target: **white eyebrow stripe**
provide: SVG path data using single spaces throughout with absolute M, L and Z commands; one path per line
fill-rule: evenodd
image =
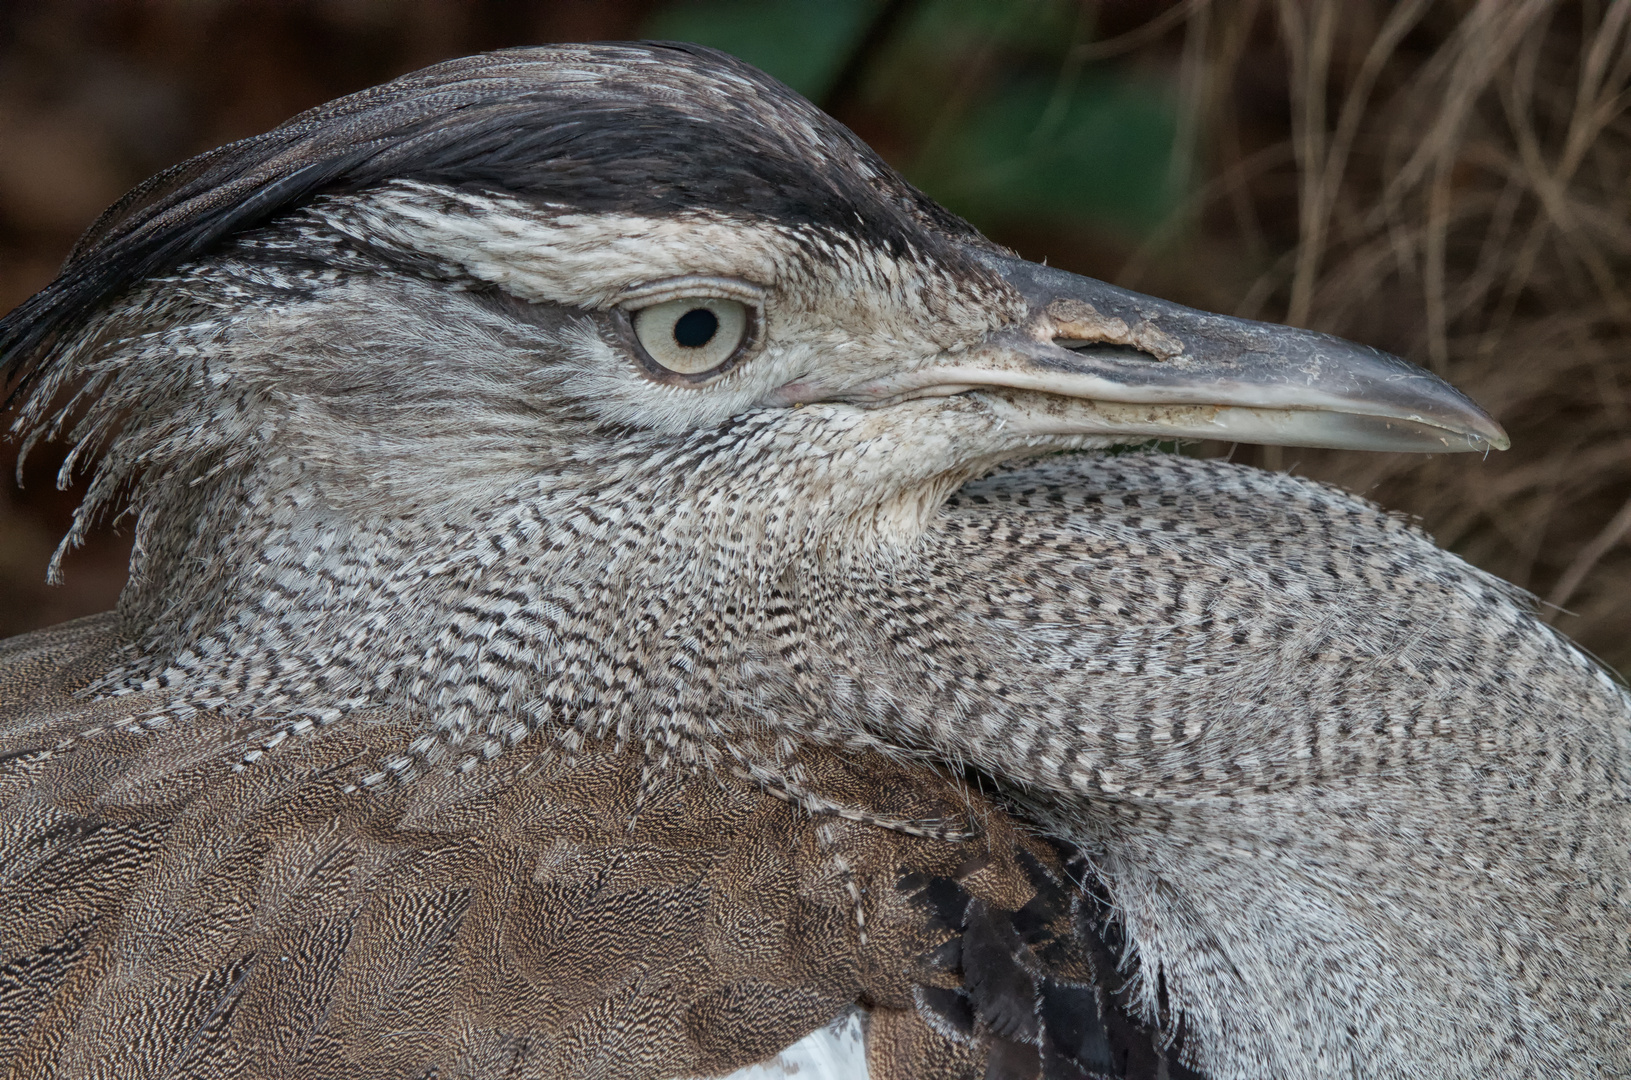
M 709 276 L 740 279 L 763 288 L 803 274 L 808 240 L 783 227 L 697 211 L 666 217 L 617 213 L 588 213 L 531 205 L 506 196 L 473 194 L 412 182 L 400 182 L 323 214 L 337 227 L 406 246 L 457 266 L 477 279 L 499 285 L 520 298 L 596 310 L 613 307 L 623 294 L 646 283 L 684 276 Z

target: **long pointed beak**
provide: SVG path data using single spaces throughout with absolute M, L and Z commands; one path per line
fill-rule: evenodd
M 876 392 L 899 397 L 975 390 L 993 397 L 1010 422 L 1037 434 L 1219 439 L 1252 443 L 1389 451 L 1442 452 L 1506 449 L 1510 442 L 1502 427 L 1467 397 L 1436 376 L 1400 358 L 1322 333 L 1207 313 L 1022 260 L 982 254 L 978 257 L 1014 287 L 1030 305 L 1027 323 L 989 338 L 986 346 L 875 386 Z

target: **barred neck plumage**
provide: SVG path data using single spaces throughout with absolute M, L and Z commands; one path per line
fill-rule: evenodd
M 65 428 L 85 452 L 109 443 L 65 549 L 134 485 L 137 544 L 120 614 L 134 642 L 129 664 L 102 681 L 106 690 L 166 689 L 173 711 L 205 706 L 288 729 L 367 707 L 411 707 L 435 738 L 489 752 L 541 725 L 631 733 L 661 709 L 662 686 L 693 661 L 664 648 L 695 649 L 693 622 L 702 612 L 744 612 L 795 564 L 839 560 L 876 545 L 908 544 L 952 489 L 973 473 L 1038 441 L 1021 434 L 970 456 L 961 443 L 1000 427 L 1001 418 L 975 401 L 951 404 L 962 423 L 902 468 L 898 422 L 913 402 L 887 414 L 837 403 L 745 411 L 687 432 L 619 421 L 617 396 L 586 397 L 606 365 L 606 345 L 576 313 L 557 304 L 522 301 L 414 248 L 358 239 L 362 221 L 377 222 L 379 196 L 331 198 L 140 291 L 106 316 L 36 389 L 21 422 L 37 436 Z M 650 649 L 654 687 L 637 694 L 608 674 L 630 667 L 624 649 Z M 602 612 L 638 612 L 637 625 L 597 626 Z M 822 238 L 801 233 L 779 241 L 805 251 Z M 414 205 L 453 196 L 415 187 Z M 949 412 L 943 401 L 915 406 L 927 415 Z M 85 383 L 65 406 L 60 395 L 78 379 Z M 850 259 L 836 272 L 869 274 Z

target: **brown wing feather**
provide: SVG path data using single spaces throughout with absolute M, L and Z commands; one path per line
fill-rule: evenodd
M 671 782 L 642 798 L 639 755 L 600 749 L 577 757 L 511 755 L 465 776 L 427 776 L 402 787 L 368 788 L 359 782 L 403 736 L 391 715 L 306 736 L 242 768 L 239 734 L 208 715 L 146 731 L 127 722 L 147 704 L 138 697 L 85 703 L 71 693 L 107 663 L 112 624 L 95 620 L 0 645 L 0 1053 L 0 1075 L 146 1077 L 674 1076 L 719 1074 L 770 1056 L 858 1002 L 872 1008 L 874 1076 L 977 1075 L 1008 1060 L 1038 1061 L 1001 1035 L 1038 1041 L 1040 952 L 994 976 L 968 991 L 956 941 L 1007 934 L 1021 911 L 1035 912 L 1039 880 L 1059 891 L 1061 861 L 988 802 L 924 768 L 808 750 L 795 762 L 823 796 L 894 818 L 967 818 L 981 822 L 980 838 L 959 843 L 908 836 L 853 821 L 814 817 L 746 782 L 700 775 Z M 924 990 L 974 998 L 968 1033 L 954 1032 L 921 1007 Z M 962 906 L 947 916 L 922 899 L 928 882 Z

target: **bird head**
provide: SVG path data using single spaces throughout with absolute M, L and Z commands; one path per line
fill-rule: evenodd
M 776 81 L 721 53 L 685 44 L 598 44 L 509 50 L 438 65 L 308 112 L 271 131 L 187 161 L 134 190 L 90 229 L 55 282 L 0 322 L 0 339 L 22 402 L 15 430 L 29 439 L 64 435 L 75 447 L 66 466 L 100 455 L 69 544 L 123 497 L 137 515 L 137 545 L 123 613 L 156 654 L 202 656 L 225 626 L 278 620 L 298 595 L 312 620 L 395 600 L 399 627 L 503 563 L 525 582 L 606 580 L 620 559 L 624 595 L 693 589 L 723 573 L 761 578 L 785 571 L 785 554 L 908 544 L 957 485 L 1007 459 L 1130 441 L 1205 438 L 1294 445 L 1444 452 L 1506 446 L 1500 427 L 1452 387 L 1408 362 L 1322 334 L 1204 313 L 1016 258 L 912 188 L 851 133 Z M 280 641 L 312 640 L 311 625 L 285 621 Z

